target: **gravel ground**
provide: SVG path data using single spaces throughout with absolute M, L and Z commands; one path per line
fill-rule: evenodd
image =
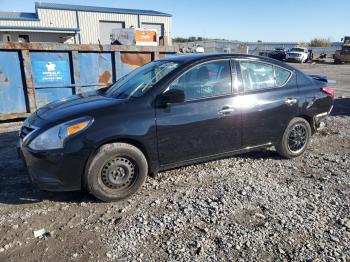
M 310 149 L 303 157 L 293 160 L 281 160 L 273 150 L 254 152 L 237 157 L 184 168 L 159 174 L 155 180 L 150 180 L 142 192 L 130 201 L 130 206 L 138 206 L 130 212 L 126 207 L 127 214 L 116 228 L 112 222 L 109 226 L 110 238 L 105 239 L 111 250 L 111 254 L 114 258 L 130 260 L 136 259 L 186 261 L 195 258 L 200 261 L 228 260 L 267 261 L 285 259 L 295 261 L 319 259 L 325 260 L 349 258 L 350 254 L 350 184 L 349 180 L 350 172 L 350 144 L 349 119 L 342 117 L 332 117 L 327 128 L 313 138 Z M 343 147 L 339 148 L 339 144 L 333 143 L 343 141 Z M 334 127 L 338 127 L 337 132 L 332 131 Z M 331 147 L 336 152 L 329 152 Z
M 142 190 L 127 201 L 115 203 L 102 203 L 91 196 L 77 192 L 65 193 L 50 193 L 41 191 L 31 186 L 27 178 L 27 174 L 16 155 L 15 146 L 20 122 L 0 124 L 0 261 L 151 261 L 158 260 L 181 261 L 207 261 L 222 260 L 255 261 L 349 261 L 350 255 L 350 99 L 337 99 L 333 113 L 324 129 L 312 137 L 310 148 L 302 157 L 291 160 L 281 159 L 273 149 L 253 152 L 234 157 L 186 167 L 158 174 L 155 178 L 149 178 Z M 349 79 L 348 67 L 344 65 L 343 71 L 330 69 L 330 78 L 337 80 L 336 93 L 343 96 L 343 89 Z M 44 228 L 46 233 L 43 238 L 34 238 L 33 231 Z M 308 69 L 311 73 L 317 73 L 318 65 L 297 65 Z M 341 79 L 340 75 L 346 75 L 347 79 Z

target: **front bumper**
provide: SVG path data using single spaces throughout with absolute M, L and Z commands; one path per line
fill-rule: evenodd
M 288 61 L 295 62 L 302 62 L 303 61 L 303 57 L 289 57 L 285 59 Z
M 43 152 L 34 152 L 27 147 L 19 144 L 18 143 L 17 150 L 24 163 L 27 168 L 30 179 L 32 183 L 40 188 L 40 189 L 50 191 L 75 191 L 81 189 L 81 180 L 86 162 L 88 157 L 87 152 L 83 150 L 82 151 L 78 150 L 75 152 L 65 152 L 65 149 Z

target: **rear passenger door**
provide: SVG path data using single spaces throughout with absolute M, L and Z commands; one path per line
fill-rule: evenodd
M 271 143 L 274 144 L 279 140 L 288 124 L 291 119 L 299 114 L 298 99 L 298 89 L 294 72 L 279 66 L 257 60 L 247 60 L 243 59 L 237 61 L 238 65 L 238 70 L 241 82 L 243 85 L 243 94 L 241 98 L 242 108 L 242 143 L 243 147 L 259 146 Z

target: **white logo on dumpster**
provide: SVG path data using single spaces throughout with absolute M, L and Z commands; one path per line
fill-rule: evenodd
M 47 71 L 51 72 L 56 70 L 56 65 L 54 63 L 50 62 L 49 61 L 46 65 Z
M 66 60 L 54 60 L 54 61 L 50 59 L 45 61 L 35 60 L 32 62 L 34 74 L 35 82 L 37 84 L 60 83 L 68 83 L 70 82 L 69 75 L 70 77 L 69 66 L 69 62 Z
M 47 71 L 42 72 L 43 76 L 42 75 L 42 80 L 47 82 L 56 81 L 62 81 L 63 77 L 61 70 L 58 69 L 60 68 L 57 68 L 56 64 L 50 61 L 45 65 Z

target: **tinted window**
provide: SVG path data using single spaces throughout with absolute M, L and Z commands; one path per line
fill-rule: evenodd
M 202 64 L 194 67 L 187 72 L 176 80 L 170 85 L 170 89 L 179 89 L 184 91 L 186 100 L 190 100 L 205 97 L 210 97 L 223 95 L 231 93 L 231 70 L 229 61 L 223 61 L 218 61 Z
M 291 72 L 285 69 L 276 66 L 275 69 L 276 85 L 280 87 L 284 85 L 285 85 L 289 78 L 291 74 Z
M 272 88 L 275 86 L 274 69 L 273 65 L 255 62 L 247 61 L 240 61 L 240 65 L 243 81 L 245 91 L 254 91 L 263 89 Z

